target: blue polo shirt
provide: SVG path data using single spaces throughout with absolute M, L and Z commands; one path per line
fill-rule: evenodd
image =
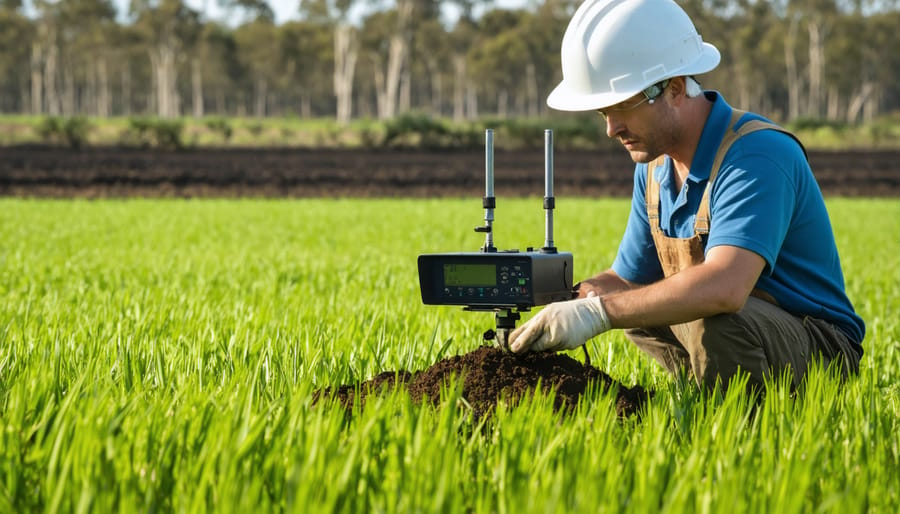
M 851 341 L 860 344 L 865 336 L 865 324 L 855 311 L 845 292 L 844 279 L 833 232 L 822 195 L 802 149 L 791 136 L 772 130 L 760 130 L 741 137 L 730 148 L 714 181 L 710 197 L 710 229 L 705 249 L 726 245 L 747 249 L 763 257 L 767 264 L 755 287 L 772 295 L 783 309 L 797 316 L 809 316 L 830 322 L 846 334 Z M 668 237 L 693 237 L 695 217 L 710 175 L 713 159 L 730 121 L 732 109 L 718 92 L 705 92 L 714 105 L 705 125 L 686 180 L 680 192 L 675 189 L 674 170 L 668 156 L 664 166 L 657 169 L 655 179 L 660 183 L 660 226 Z M 645 201 L 647 164 L 636 164 L 632 206 L 625 232 L 612 268 L 622 278 L 640 284 L 648 284 L 664 278 L 649 226 Z M 749 112 L 738 122 L 738 126 L 752 119 L 765 119 Z

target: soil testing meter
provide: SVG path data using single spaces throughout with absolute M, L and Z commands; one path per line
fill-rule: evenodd
M 516 250 L 496 250 L 493 239 L 493 226 L 496 203 L 494 195 L 494 170 L 493 129 L 486 130 L 485 160 L 486 190 L 483 200 L 485 224 L 474 229 L 485 234 L 484 246 L 477 252 L 426 254 L 418 256 L 418 269 L 422 303 L 432 305 L 459 305 L 470 311 L 495 311 L 496 331 L 488 330 L 484 335 L 485 340 L 496 339 L 501 347 L 507 348 L 509 335 L 520 318 L 520 313 L 528 310 L 532 307 L 572 298 L 573 258 L 571 253 L 558 251 L 553 242 L 553 211 L 555 207 L 553 192 L 553 130 L 545 130 L 545 194 L 544 198 L 545 220 L 545 241 L 543 247 L 537 250 L 530 248 L 523 252 Z

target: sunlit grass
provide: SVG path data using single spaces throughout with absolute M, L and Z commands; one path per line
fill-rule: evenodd
M 66 511 L 305 512 L 897 512 L 900 500 L 900 201 L 830 199 L 829 204 L 845 270 L 849 294 L 869 327 L 860 377 L 843 385 L 823 371 L 815 371 L 801 396 L 775 385 L 758 405 L 733 388 L 725 394 L 701 394 L 688 383 L 670 378 L 615 331 L 590 344 L 592 363 L 627 385 L 638 383 L 659 390 L 641 420 L 616 420 L 611 393 L 593 392 L 570 417 L 554 413 L 544 394 L 511 409 L 501 405 L 492 423 L 474 427 L 452 384 L 439 407 L 413 404 L 401 390 L 374 400 L 347 417 L 334 403 L 311 405 L 312 392 L 319 387 L 359 381 L 386 369 L 422 370 L 444 355 L 474 350 L 493 321 L 491 315 L 420 304 L 415 263 L 419 252 L 476 250 L 483 241 L 472 229 L 484 215 L 477 200 L 43 201 L 5 199 L 0 210 L 0 512 Z M 575 253 L 575 277 L 583 277 L 610 264 L 627 214 L 627 200 L 558 199 L 556 244 Z M 495 240 L 502 249 L 538 246 L 544 241 L 541 200 L 505 200 L 497 215 Z

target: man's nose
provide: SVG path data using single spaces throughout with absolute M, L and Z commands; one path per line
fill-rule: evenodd
M 616 138 L 618 134 L 624 130 L 625 126 L 620 117 L 613 112 L 609 112 L 605 117 L 606 125 L 606 133 L 609 138 Z

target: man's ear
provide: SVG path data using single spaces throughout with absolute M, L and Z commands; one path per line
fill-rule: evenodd
M 685 77 L 681 76 L 671 78 L 668 90 L 673 99 L 679 96 L 686 94 L 686 84 Z

